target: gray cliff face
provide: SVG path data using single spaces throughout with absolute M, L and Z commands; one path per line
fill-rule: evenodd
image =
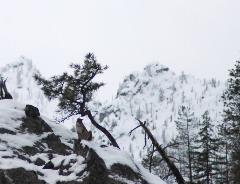
M 49 121 L 45 118 L 41 117 L 37 108 L 28 105 L 25 107 L 9 100 L 0 100 L 0 114 L 1 118 L 0 123 L 0 184 L 44 184 L 46 183 L 53 184 L 127 184 L 131 183 L 148 184 L 149 183 L 142 173 L 141 169 L 137 170 L 131 166 L 117 161 L 109 160 L 113 163 L 109 166 L 106 159 L 108 152 L 113 151 L 122 155 L 121 151 L 114 148 L 97 146 L 90 142 L 81 143 L 76 139 L 76 135 L 59 125 Z M 104 154 L 97 154 L 104 152 Z

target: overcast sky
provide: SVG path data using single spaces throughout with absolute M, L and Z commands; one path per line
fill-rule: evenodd
M 103 91 L 107 94 L 113 95 L 123 77 L 133 71 L 141 70 L 147 63 L 158 62 L 168 66 L 178 73 L 184 71 L 202 78 L 209 78 L 214 77 L 222 80 L 226 79 L 228 70 L 240 56 L 240 0 L 234 0 L 113 0 L 0 0 L 0 66 L 13 61 L 22 55 L 33 60 L 38 69 L 46 76 L 52 75 L 64 71 L 70 62 L 79 62 L 87 52 L 94 52 L 100 62 L 109 65 L 109 69 L 104 75 L 103 80 L 108 84 Z

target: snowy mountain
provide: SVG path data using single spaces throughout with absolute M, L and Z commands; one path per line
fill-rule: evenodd
M 144 145 L 144 135 L 141 129 L 136 130 L 131 136 L 127 135 L 129 131 L 138 125 L 136 119 L 140 119 L 147 122 L 149 127 L 153 132 L 158 141 L 164 145 L 168 143 L 171 139 L 175 137 L 177 133 L 175 125 L 175 121 L 178 116 L 178 110 L 181 105 L 189 106 L 195 112 L 195 116 L 199 117 L 207 110 L 209 110 L 212 120 L 216 122 L 221 121 L 221 116 L 223 105 L 221 98 L 225 85 L 219 81 L 214 79 L 208 80 L 202 79 L 198 79 L 190 75 L 183 74 L 176 74 L 167 67 L 157 64 L 150 64 L 144 68 L 142 72 L 136 72 L 128 75 L 120 85 L 115 98 L 111 101 L 102 103 L 97 102 L 92 104 L 92 109 L 97 120 L 109 130 L 117 140 L 121 148 L 131 153 L 134 158 L 140 161 L 146 153 L 146 149 L 143 149 Z M 31 61 L 21 56 L 18 62 L 6 66 L 0 69 L 0 74 L 8 79 L 7 85 L 15 100 L 24 103 L 32 104 L 38 107 L 43 114 L 53 119 L 57 116 L 55 112 L 57 101 L 49 102 L 35 82 L 32 76 L 39 71 L 33 65 Z M 95 139 L 101 142 L 106 138 L 87 123 L 87 126 L 92 129 Z M 66 125 L 70 128 L 75 121 L 73 117 Z
M 57 116 L 56 110 L 57 108 L 57 101 L 49 101 L 47 97 L 44 94 L 39 85 L 38 85 L 33 77 L 34 75 L 40 73 L 37 69 L 33 64 L 32 60 L 29 59 L 22 56 L 23 57 L 19 57 L 17 61 L 9 64 L 1 68 L 0 69 L 0 76 L 7 78 L 7 87 L 9 91 L 13 97 L 14 100 L 21 103 L 31 104 L 37 107 L 38 107 L 42 114 L 50 118 L 51 120 L 55 120 Z M 71 124 L 70 126 L 67 122 L 66 125 L 67 127 L 71 127 L 73 122 L 72 118 L 71 120 L 67 121 Z
M 49 103 L 49 101 L 45 96 L 40 88 L 36 83 L 33 77 L 34 75 L 38 73 L 38 71 L 33 65 L 32 61 L 24 57 L 19 57 L 19 59 L 15 62 L 7 65 L 1 68 L 0 69 L 0 75 L 5 78 L 7 78 L 7 87 L 15 100 L 19 102 L 21 102 L 31 104 L 38 107 L 43 114 L 47 115 L 52 113 L 56 107 L 56 105 L 51 105 L 54 103 Z
M 147 66 L 146 66 L 142 72 L 133 73 L 127 76 L 119 87 L 116 98 L 107 104 L 103 105 L 98 117 L 99 121 L 106 126 L 112 131 L 114 136 L 118 138 L 118 142 L 124 150 L 128 150 L 137 159 L 141 159 L 146 153 L 146 149 L 143 149 L 144 145 L 144 135 L 141 129 L 136 130 L 131 136 L 127 135 L 129 131 L 138 125 L 136 118 L 147 122 L 149 127 L 157 139 L 161 144 L 165 145 L 177 135 L 175 121 L 177 120 L 179 107 L 183 105 L 190 107 L 195 114 L 195 118 L 200 118 L 203 113 L 208 110 L 213 121 L 217 123 L 221 121 L 221 115 L 223 108 L 223 103 L 221 98 L 225 85 L 219 81 L 214 79 L 208 80 L 201 80 L 189 75 L 183 73 L 179 75 L 174 73 L 167 67 L 157 64 L 152 64 Z
M 61 125 L 51 121 L 45 117 L 40 115 L 38 109 L 32 106 L 27 106 L 17 103 L 13 100 L 1 100 L 0 105 L 0 184 L 11 184 L 85 184 L 89 183 L 100 184 L 107 184 L 111 183 L 118 184 L 129 184 L 133 183 L 140 184 L 164 184 L 164 182 L 157 177 L 151 174 L 131 158 L 129 154 L 114 147 L 102 147 L 94 142 L 82 141 L 82 144 L 77 140 L 76 135 Z

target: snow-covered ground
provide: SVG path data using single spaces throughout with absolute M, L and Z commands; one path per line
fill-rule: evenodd
M 58 170 L 43 169 L 43 166 L 38 166 L 33 163 L 37 158 L 41 158 L 42 160 L 47 162 L 49 161 L 47 153 L 39 153 L 33 156 L 27 155 L 22 150 L 25 146 L 34 147 L 37 142 L 41 142 L 42 139 L 47 137 L 49 133 L 44 133 L 40 135 L 30 133 L 21 131 L 20 127 L 23 122 L 22 119 L 26 116 L 24 111 L 25 105 L 18 103 L 13 100 L 0 100 L 0 128 L 12 131 L 14 133 L 0 133 L 0 169 L 4 169 L 23 168 L 29 171 L 35 171 L 43 174 L 39 175 L 39 179 L 43 180 L 50 184 L 54 184 L 58 181 L 70 181 L 79 179 L 76 175 L 79 171 L 85 169 L 85 165 L 81 163 L 84 161 L 83 157 L 79 156 L 75 154 L 67 155 L 66 156 L 55 154 L 53 156 L 52 163 L 56 166 L 64 160 L 68 164 L 72 158 L 77 159 L 76 163 L 72 166 L 71 170 L 74 171 L 71 175 L 62 177 L 64 176 L 59 175 Z M 74 135 L 67 129 L 58 124 L 49 121 L 48 124 L 53 130 L 55 135 L 59 135 L 62 140 L 69 140 L 74 138 Z M 27 160 L 23 160 L 17 156 L 21 154 L 33 162 L 31 163 Z
M 59 170 L 49 169 L 45 169 L 41 166 L 34 164 L 37 159 L 39 158 L 47 163 L 49 159 L 47 151 L 49 151 L 49 147 L 41 141 L 45 138 L 51 133 L 50 132 L 46 132 L 39 135 L 22 130 L 21 126 L 25 117 L 25 113 L 24 111 L 25 105 L 18 103 L 13 100 L 0 100 L 0 130 L 5 132 L 0 134 L 0 169 L 23 168 L 28 171 L 35 171 L 38 175 L 39 179 L 46 181 L 49 184 L 54 184 L 58 181 L 81 181 L 88 173 L 80 177 L 77 175 L 87 167 L 82 156 L 77 155 L 73 152 L 67 155 L 57 154 L 53 154 L 53 158 L 51 160 L 55 168 L 61 164 L 65 165 L 70 164 L 69 170 L 71 174 L 64 176 L 59 174 Z M 136 164 L 131 156 L 127 153 L 113 147 L 108 147 L 102 148 L 99 144 L 92 142 L 82 142 L 87 146 L 95 151 L 104 161 L 109 170 L 113 164 L 117 163 L 128 166 L 134 171 L 141 174 L 143 178 L 151 184 L 165 184 L 162 180 L 146 171 L 140 164 Z M 47 120 L 47 118 L 43 118 L 53 131 L 51 134 L 53 134 L 60 137 L 61 141 L 68 146 L 73 147 L 73 146 L 70 140 L 76 138 L 76 134 L 74 134 L 60 124 Z M 35 155 L 29 155 L 25 153 L 23 148 L 27 146 L 33 147 L 40 142 L 43 143 L 43 150 Z M 134 182 L 128 181 L 123 178 L 119 178 L 130 184 Z M 71 160 L 75 160 L 76 161 L 70 165 Z M 22 154 L 22 158 L 18 156 Z

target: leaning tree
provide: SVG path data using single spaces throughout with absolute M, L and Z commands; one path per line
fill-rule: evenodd
M 103 66 L 99 63 L 97 61 L 93 53 L 88 53 L 85 57 L 83 64 L 71 64 L 70 67 L 73 71 L 72 75 L 66 72 L 61 75 L 51 77 L 49 80 L 44 79 L 40 74 L 34 76 L 39 85 L 41 85 L 44 92 L 46 96 L 50 99 L 58 99 L 59 101 L 58 106 L 60 111 L 63 115 L 59 121 L 62 122 L 71 117 L 77 115 L 83 116 L 87 116 L 93 125 L 107 136 L 113 146 L 119 148 L 118 144 L 114 138 L 105 128 L 98 124 L 91 112 L 88 105 L 92 99 L 93 95 L 98 89 L 104 85 L 105 83 L 93 81 L 98 75 L 103 73 L 108 67 L 107 66 Z
M 132 133 L 132 132 L 139 128 L 142 128 L 145 134 L 145 147 L 147 143 L 147 138 L 151 140 L 152 147 L 152 151 L 150 161 L 150 167 L 151 167 L 153 159 L 154 152 L 158 152 L 161 155 L 162 159 L 166 164 L 169 169 L 171 175 L 172 174 L 175 178 L 176 182 L 179 184 L 185 184 L 185 181 L 182 175 L 176 165 L 171 159 L 167 152 L 166 153 L 166 148 L 171 146 L 175 145 L 175 143 L 171 143 L 164 148 L 159 143 L 153 134 L 147 126 L 146 124 L 146 120 L 145 122 L 143 122 L 139 120 L 138 119 L 139 125 L 130 131 L 129 134 L 130 136 Z

